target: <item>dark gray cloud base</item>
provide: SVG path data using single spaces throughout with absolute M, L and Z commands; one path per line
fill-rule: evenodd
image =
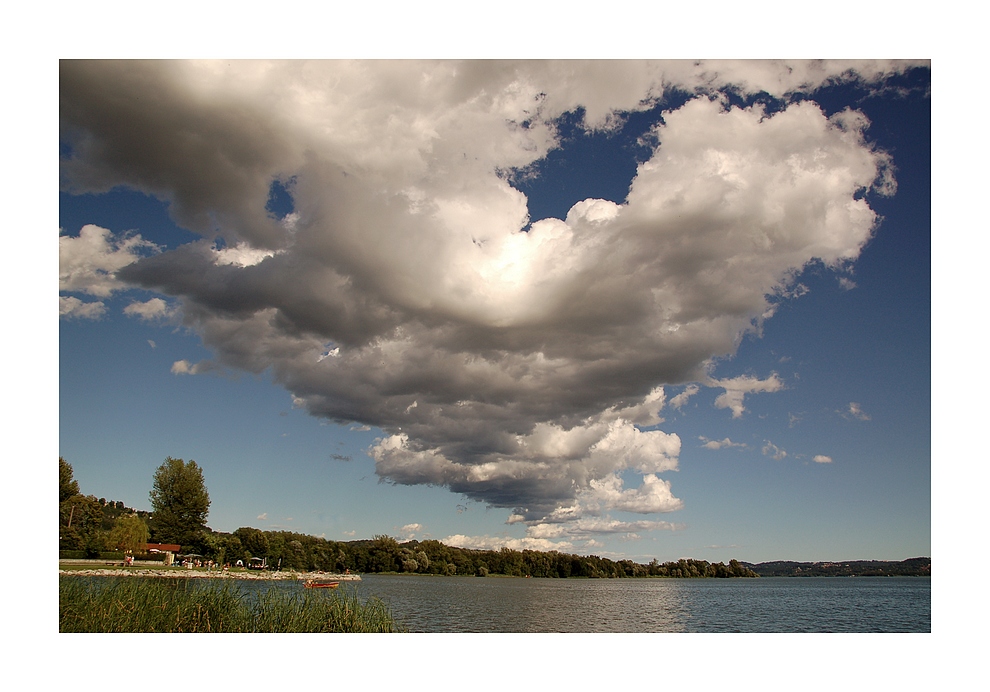
M 537 539 L 563 535 L 552 526 L 618 531 L 607 512 L 666 513 L 682 506 L 659 474 L 676 468 L 681 440 L 658 429 L 666 384 L 693 382 L 726 389 L 719 405 L 741 416 L 745 395 L 781 388 L 775 377 L 716 381 L 709 370 L 712 358 L 733 353 L 741 335 L 772 316 L 775 300 L 791 291 L 794 274 L 811 261 L 846 270 L 869 239 L 878 220 L 861 193 L 894 191 L 890 160 L 865 140 L 866 118 L 852 110 L 828 118 L 813 101 L 793 102 L 775 114 L 728 107 L 716 91 L 723 87 L 781 95 L 839 77 L 878 81 L 905 64 L 727 63 L 430 62 L 204 63 L 63 61 L 60 65 L 61 135 L 73 152 L 62 164 L 62 188 L 80 194 L 125 185 L 167 200 L 175 220 L 205 239 L 144 258 L 102 235 L 87 246 L 62 238 L 63 290 L 87 293 L 88 284 L 66 266 L 96 267 L 101 256 L 116 258 L 102 276 L 169 296 L 179 318 L 216 353 L 215 363 L 176 363 L 173 372 L 194 373 L 220 366 L 255 372 L 267 370 L 314 416 L 378 426 L 388 434 L 370 450 L 380 477 L 401 484 L 432 483 L 513 511 Z M 671 86 L 699 90 L 700 96 L 669 112 L 652 133 L 659 145 L 639 168 L 624 204 L 592 199 L 575 204 L 564 219 L 529 219 L 525 197 L 498 172 L 531 165 L 555 146 L 554 119 L 582 106 L 588 128 L 608 128 L 621 113 L 644 107 Z M 295 210 L 281 220 L 265 210 L 271 183 L 286 182 Z M 140 315 L 165 313 L 163 304 L 133 309 Z M 640 474 L 641 486 L 625 488 L 628 474 Z M 73 299 L 62 312 L 85 309 Z

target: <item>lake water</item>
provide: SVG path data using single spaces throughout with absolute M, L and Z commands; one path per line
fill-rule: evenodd
M 543 579 L 364 575 L 361 582 L 342 583 L 340 589 L 356 589 L 362 599 L 376 595 L 389 604 L 394 617 L 408 632 L 467 633 L 548 633 L 773 632 L 931 632 L 931 583 L 929 578 L 770 578 L 748 579 Z

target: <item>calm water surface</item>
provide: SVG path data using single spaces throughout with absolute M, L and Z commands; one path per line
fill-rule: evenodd
M 376 595 L 390 604 L 394 618 L 410 632 L 494 632 L 517 633 L 580 632 L 584 633 L 725 632 L 931 632 L 931 591 L 930 578 L 771 578 L 749 579 L 617 579 L 613 580 L 496 578 L 365 575 L 360 583 L 342 583 L 340 589 L 356 589 L 362 599 Z
M 853 633 L 931 632 L 931 578 L 826 578 L 691 579 L 549 579 L 450 577 L 415 575 L 364 575 L 361 582 L 342 582 L 337 592 L 318 592 L 327 596 L 338 593 L 357 594 L 362 601 L 375 596 L 386 602 L 398 624 L 406 631 L 417 633 L 663 633 L 671 632 L 748 633 L 846 632 Z M 306 593 L 301 580 L 228 581 L 247 596 L 271 590 Z M 166 579 L 166 583 L 196 587 L 209 585 L 205 579 Z

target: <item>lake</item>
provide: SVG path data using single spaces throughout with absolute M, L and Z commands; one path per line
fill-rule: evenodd
M 808 632 L 931 632 L 931 578 L 839 578 L 677 579 L 550 579 L 451 577 L 364 574 L 361 582 L 341 583 L 340 590 L 356 588 L 361 599 L 376 595 L 389 604 L 397 621 L 410 632 L 435 633 L 554 633 L 768 632 L 779 633 Z M 263 583 L 242 582 L 248 590 L 268 587 Z M 303 588 L 290 582 L 285 588 Z

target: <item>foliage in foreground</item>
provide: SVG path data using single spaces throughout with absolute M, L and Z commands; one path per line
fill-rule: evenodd
M 59 632 L 173 633 L 184 632 L 237 633 L 399 632 L 388 608 L 380 599 L 372 598 L 362 605 L 355 592 L 291 591 L 273 587 L 252 597 L 242 594 L 237 585 L 228 581 L 169 579 L 59 577 Z

